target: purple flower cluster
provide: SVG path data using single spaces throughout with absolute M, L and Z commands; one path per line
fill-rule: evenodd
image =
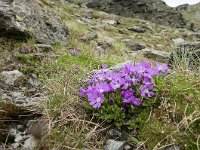
M 148 61 L 144 61 L 135 65 L 131 63 L 128 63 L 118 71 L 104 71 L 107 67 L 107 65 L 103 64 L 100 73 L 94 75 L 92 79 L 89 81 L 86 89 L 82 88 L 80 90 L 80 94 L 81 96 L 85 96 L 89 99 L 89 104 L 95 108 L 100 108 L 104 102 L 106 100 L 110 102 L 110 103 L 114 103 L 117 101 L 122 103 L 122 105 L 128 105 L 141 106 L 142 104 L 142 100 L 145 98 L 150 98 L 154 96 L 154 94 L 153 90 L 155 86 L 153 80 L 154 77 L 167 72 L 168 68 L 169 67 L 165 64 L 163 65 L 159 65 L 156 61 L 153 66 Z

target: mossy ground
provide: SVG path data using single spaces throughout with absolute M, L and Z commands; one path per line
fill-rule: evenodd
M 85 34 L 91 31 L 91 28 L 77 20 L 84 16 L 84 11 L 78 8 L 73 4 L 63 4 L 55 2 L 55 6 L 59 6 L 60 10 L 55 9 L 65 22 L 69 29 L 70 37 L 67 42 L 63 44 L 56 42 L 52 44 L 53 50 L 48 53 L 45 53 L 43 58 L 39 60 L 34 58 L 34 54 L 38 52 L 33 49 L 34 40 L 30 39 L 29 41 L 25 42 L 14 41 L 10 40 L 5 42 L 5 39 L 0 40 L 1 44 L 0 49 L 0 68 L 17 61 L 19 70 L 26 74 L 34 73 L 38 75 L 40 79 L 46 87 L 47 92 L 49 96 L 49 100 L 44 103 L 45 119 L 47 123 L 47 133 L 42 143 L 41 147 L 48 147 L 51 149 L 80 149 L 84 148 L 93 150 L 102 149 L 106 139 L 105 134 L 107 127 L 103 126 L 101 122 L 94 122 L 92 118 L 88 116 L 83 108 L 83 101 L 79 96 L 79 88 L 83 83 L 81 79 L 88 76 L 88 73 L 95 69 L 99 69 L 103 63 L 107 64 L 111 66 L 115 64 L 129 60 L 136 61 L 146 59 L 142 56 L 136 59 L 124 51 L 129 49 L 121 39 L 129 38 L 137 42 L 144 42 L 148 48 L 155 48 L 157 44 L 162 45 L 162 50 L 171 52 L 172 46 L 169 42 L 174 38 L 182 37 L 186 29 L 174 29 L 154 24 L 148 22 L 144 23 L 140 20 L 136 19 L 119 17 L 121 24 L 115 27 L 107 25 L 98 25 L 100 20 L 105 19 L 110 19 L 110 16 L 105 13 L 91 10 L 94 19 L 94 23 L 99 26 L 93 28 L 94 32 L 98 33 L 99 39 L 114 38 L 114 46 L 109 49 L 109 55 L 96 56 L 94 52 L 94 45 L 88 43 L 80 42 L 78 39 Z M 200 109 L 200 81 L 199 76 L 189 72 L 172 72 L 166 77 L 157 83 L 160 93 L 158 99 L 159 105 L 152 108 L 141 115 L 146 122 L 138 130 L 138 134 L 134 136 L 129 133 L 128 140 L 129 144 L 146 149 L 161 149 L 174 144 L 180 145 L 181 148 L 191 150 L 200 147 L 199 137 L 200 137 L 199 127 Z M 140 34 L 127 31 L 126 28 L 133 25 L 146 27 L 148 32 Z M 18 48 L 22 51 L 13 57 L 12 53 L 13 47 Z M 69 53 L 71 49 L 76 49 L 80 54 L 78 57 Z M 79 3 L 82 1 L 77 1 L 74 3 Z

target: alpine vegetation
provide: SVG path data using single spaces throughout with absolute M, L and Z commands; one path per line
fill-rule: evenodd
M 80 91 L 80 95 L 87 98 L 89 100 L 85 103 L 85 107 L 97 112 L 96 114 L 99 118 L 110 122 L 114 121 L 115 125 L 120 128 L 123 124 L 124 119 L 133 117 L 138 114 L 140 109 L 153 104 L 156 100 L 150 101 L 155 98 L 156 92 L 156 79 L 162 76 L 167 73 L 168 69 L 167 64 L 161 65 L 156 62 L 152 66 L 148 61 L 144 61 L 137 64 L 128 63 L 123 67 L 117 71 L 106 71 L 107 65 L 103 64 L 100 73 L 93 75 L 92 79 L 87 83 L 86 87 L 81 87 Z M 129 121 L 128 125 L 130 123 L 130 119 Z

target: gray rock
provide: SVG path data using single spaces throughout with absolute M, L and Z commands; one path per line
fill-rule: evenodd
M 19 80 L 22 76 L 23 78 L 23 73 L 22 73 L 17 70 L 12 70 L 14 71 L 4 71 L 0 73 L 0 80 L 3 80 L 4 83 L 8 85 L 12 85 L 13 86 L 17 80 Z
M 34 46 L 40 49 L 45 52 L 49 52 L 49 51 L 53 50 L 53 49 L 51 45 L 43 44 L 37 44 Z
M 22 92 L 12 91 L 11 93 L 10 91 L 10 96 L 15 99 L 22 99 L 24 97 L 24 93 Z
M 20 144 L 21 143 L 14 143 L 10 146 L 14 147 L 12 148 L 15 149 L 19 148 Z
M 38 41 L 36 42 L 47 44 L 53 43 L 55 41 L 66 41 L 68 36 L 68 31 L 64 24 L 61 20 L 60 16 L 55 13 L 52 8 L 42 2 L 42 1 L 38 0 L 32 1 L 33 0 L 26 1 L 28 0 L 1 0 L 0 3 L 0 20 L 1 24 L 0 29 L 0 35 L 3 36 L 18 38 L 27 39 L 25 38 L 33 37 Z
M 145 48 L 145 46 L 141 44 L 133 42 L 131 39 L 126 39 L 122 41 L 125 42 L 127 46 L 131 48 L 131 51 L 136 51 L 141 50 Z
M 17 132 L 17 130 L 12 128 L 12 129 L 9 130 L 9 134 L 12 136 L 16 136 Z
M 24 141 L 24 144 L 22 150 L 31 150 L 36 149 L 37 145 L 38 147 L 39 141 L 40 140 L 38 140 L 32 136 L 30 135 L 28 139 Z
M 106 71 L 118 70 L 123 67 L 128 63 L 134 63 L 130 61 L 127 61 L 123 63 L 119 63 L 107 69 Z
M 105 146 L 104 145 L 104 150 L 123 150 L 125 143 L 124 141 L 117 141 L 110 139 L 108 139 Z
M 16 143 L 20 143 L 23 139 L 23 135 L 22 137 L 21 133 L 19 133 L 15 135 L 15 139 L 14 142 Z
M 147 31 L 141 27 L 137 26 L 134 26 L 126 28 L 131 31 L 139 33 L 143 33 Z
M 97 38 L 99 36 L 94 32 L 90 32 L 85 35 L 79 38 L 80 41 L 84 42 L 88 42 Z
M 180 150 L 179 146 L 173 145 L 175 146 L 171 146 L 165 149 L 166 150 Z
M 115 137 L 121 137 L 122 135 L 122 133 L 116 130 L 112 129 L 108 132 L 110 136 Z
M 131 146 L 129 145 L 125 145 L 124 148 L 124 150 L 131 150 Z
M 181 38 L 176 38 L 178 39 L 173 39 L 173 41 L 176 46 L 179 45 L 180 45 L 186 42 L 185 40 Z
M 113 47 L 113 44 L 114 40 L 102 40 L 104 41 L 100 41 L 99 40 L 98 45 L 105 49 L 107 49 Z
M 89 19 L 93 19 L 92 12 L 91 10 L 86 9 L 85 12 L 85 18 Z
M 34 89 L 38 86 L 38 85 L 37 81 L 32 79 L 31 77 L 28 81 L 28 84 L 29 88 Z
M 169 52 L 154 50 L 145 49 L 139 52 L 142 53 L 145 57 L 158 61 L 162 62 L 167 63 L 170 57 L 170 53 Z
M 103 25 L 104 24 L 113 25 L 115 25 L 119 23 L 115 20 L 111 20 L 105 19 L 106 20 L 102 20 Z
M 101 56 L 107 54 L 108 52 L 108 51 L 100 46 L 98 46 L 93 50 L 95 55 L 97 56 Z

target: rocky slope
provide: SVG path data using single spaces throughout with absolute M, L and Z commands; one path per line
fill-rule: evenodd
M 110 66 L 117 64 L 117 68 L 124 62 L 131 61 L 135 62 L 143 60 L 156 61 L 168 63 L 173 49 L 177 50 L 186 48 L 191 50 L 192 56 L 194 51 L 200 47 L 199 34 L 184 28 L 174 28 L 157 24 L 145 19 L 149 17 L 145 12 L 147 8 L 150 15 L 153 15 L 153 10 L 161 11 L 163 15 L 166 9 L 170 10 L 164 3 L 156 2 L 163 7 L 158 8 L 142 1 L 135 6 L 139 12 L 137 16 L 143 19 L 120 16 L 88 8 L 81 4 L 79 0 L 70 0 L 70 3 L 64 0 L 57 1 L 51 0 L 24 1 L 14 0 L 15 4 L 9 0 L 4 0 L 0 2 L 0 21 L 2 21 L 0 41 L 0 131 L 5 131 L 0 133 L 0 148 L 15 149 L 33 149 L 40 145 L 44 149 L 69 149 L 101 149 L 107 142 L 107 148 L 113 149 L 113 147 L 133 149 L 137 147 L 135 143 L 126 138 L 126 142 L 122 141 L 109 140 L 105 143 L 105 132 L 115 138 L 123 133 L 114 131 L 111 134 L 89 118 L 83 109 L 83 102 L 78 93 L 80 85 L 80 78 L 97 69 L 104 63 Z M 168 136 L 170 131 L 176 131 L 176 127 L 172 129 L 165 126 L 174 126 L 173 122 L 167 122 L 165 116 L 162 119 L 160 115 L 155 113 L 152 116 L 163 121 L 158 123 L 153 120 L 151 124 L 155 123 L 161 125 L 157 129 L 157 126 L 150 129 L 140 131 L 156 131 L 162 129 L 167 132 L 159 131 L 155 133 L 161 137 L 155 136 L 151 136 L 157 139 L 147 141 L 150 148 L 156 145 L 165 135 Z M 171 25 L 177 27 L 185 27 L 185 23 L 183 20 L 174 25 L 172 19 L 170 24 L 170 18 L 166 18 L 166 25 Z M 197 99 L 193 98 L 190 93 L 183 93 L 194 101 L 190 104 L 196 106 Z M 183 90 L 179 87 L 179 82 L 171 82 L 177 84 L 181 94 L 189 89 L 187 85 Z M 164 103 L 159 111 L 163 113 L 167 110 Z M 154 135 L 154 133 L 147 133 L 143 137 Z M 146 148 L 144 139 L 140 139 L 143 143 L 144 149 Z M 127 1 L 125 8 L 132 4 Z M 167 102 L 167 108 L 169 107 L 168 103 L 172 103 L 174 99 Z M 98 133 L 103 131 L 103 139 Z M 195 88 L 199 81 L 195 80 Z M 47 135 L 42 139 L 43 132 Z M 161 16 L 162 20 L 164 22 L 165 17 Z M 178 109 L 174 112 L 181 112 Z M 119 5 L 120 1 L 115 1 Z M 169 139 L 169 143 L 174 142 Z M 175 89 L 175 95 L 178 95 Z
M 192 22 L 194 27 L 194 28 L 199 29 L 200 29 L 200 22 L 199 24 L 200 20 L 200 3 L 193 5 L 183 5 L 176 8 L 177 10 L 181 12 L 184 18 L 188 21 Z
M 86 5 L 90 8 L 92 8 L 104 11 L 108 13 L 111 13 L 127 17 L 137 17 L 141 19 L 148 20 L 152 21 L 152 22 L 173 27 L 186 28 L 190 29 L 192 25 L 183 18 L 181 13 L 170 7 L 166 5 L 163 1 L 159 0 L 139 0 L 141 1 L 135 0 L 130 0 L 132 1 L 124 0 L 92 0 L 86 3 Z

